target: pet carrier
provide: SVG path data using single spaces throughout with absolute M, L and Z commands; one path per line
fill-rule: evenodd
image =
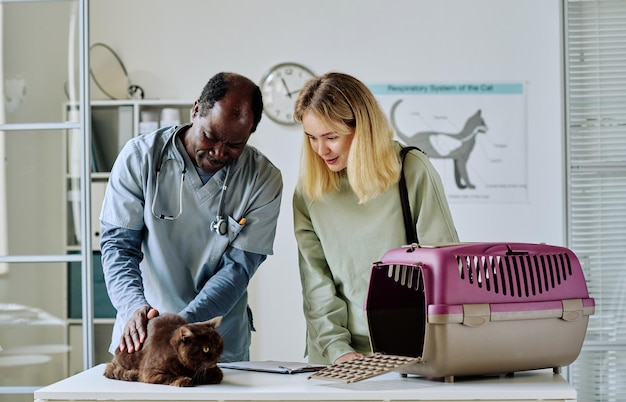
M 437 246 L 408 246 L 390 250 L 377 262 L 373 264 L 365 308 L 374 355 L 364 359 L 372 363 L 381 358 L 388 361 L 391 355 L 411 358 L 395 365 L 386 363 L 387 369 L 378 368 L 378 372 L 393 371 L 430 377 L 444 377 L 446 382 L 452 382 L 455 376 L 499 374 L 550 367 L 556 372 L 573 362 L 579 355 L 586 332 L 589 315 L 594 313 L 595 301 L 589 297 L 581 266 L 573 252 L 565 248 L 543 244 L 507 243 L 460 243 Z M 333 378 L 333 369 L 316 373 L 314 377 L 347 382 L 358 380 L 358 375 Z M 373 376 L 364 373 L 361 379 Z

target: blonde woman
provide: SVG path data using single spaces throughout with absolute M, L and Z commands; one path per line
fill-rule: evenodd
M 295 109 L 295 119 L 303 125 L 305 139 L 302 152 L 299 181 L 293 197 L 294 229 L 299 255 L 299 267 L 303 291 L 303 307 L 307 325 L 307 356 L 311 363 L 336 364 L 364 356 L 371 352 L 367 323 L 363 309 L 371 267 L 387 250 L 406 244 L 405 232 L 398 186 L 401 168 L 399 153 L 403 146 L 394 140 L 394 134 L 388 120 L 372 93 L 361 81 L 347 74 L 333 72 L 309 80 L 299 94 Z M 439 176 L 425 154 L 412 150 L 406 155 L 404 167 L 413 219 L 420 243 L 457 242 L 458 238 Z

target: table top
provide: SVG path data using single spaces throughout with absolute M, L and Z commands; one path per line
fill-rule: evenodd
M 175 400 L 180 401 L 209 400 L 237 401 L 248 400 L 264 401 L 271 400 L 321 400 L 382 400 L 391 401 L 414 400 L 448 401 L 481 400 L 559 400 L 576 401 L 576 391 L 563 377 L 548 370 L 539 370 L 516 373 L 513 377 L 499 376 L 487 376 L 468 378 L 458 378 L 452 383 L 412 376 L 404 378 L 398 373 L 392 372 L 362 381 L 349 384 L 312 379 L 308 379 L 309 374 L 280 374 L 224 369 L 224 378 L 221 384 L 181 388 L 172 386 L 112 380 L 103 376 L 105 364 L 93 368 L 33 392 L 36 401 L 100 400 L 151 401 Z

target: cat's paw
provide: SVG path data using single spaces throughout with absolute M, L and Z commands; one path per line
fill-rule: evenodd
M 116 367 L 117 366 L 113 363 L 108 363 L 104 371 L 103 375 L 108 378 L 113 379 L 117 379 L 115 375 Z
M 169 385 L 180 387 L 190 387 L 194 385 L 192 379 L 189 377 L 178 377 L 172 381 Z
M 118 378 L 127 381 L 139 381 L 139 377 L 140 375 L 139 370 L 123 370 L 120 377 Z
M 213 367 L 213 368 L 195 373 L 194 378 L 194 383 L 198 385 L 209 384 L 220 384 L 223 378 L 223 373 L 219 367 Z

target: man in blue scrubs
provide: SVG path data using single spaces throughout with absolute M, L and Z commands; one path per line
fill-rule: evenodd
M 145 340 L 147 322 L 161 313 L 174 312 L 191 322 L 204 321 L 217 316 L 223 317 L 219 330 L 224 339 L 225 348 L 221 361 L 248 360 L 253 317 L 248 306 L 247 288 L 249 281 L 261 263 L 272 253 L 283 185 L 280 171 L 261 153 L 246 143 L 261 119 L 263 104 L 260 89 L 248 78 L 232 73 L 219 73 L 210 79 L 192 108 L 192 120 L 189 124 L 164 128 L 132 139 L 122 149 L 112 169 L 100 217 L 102 233 L 101 243 L 102 259 L 107 290 L 117 312 L 110 351 L 120 348 L 131 353 L 139 349 Z

